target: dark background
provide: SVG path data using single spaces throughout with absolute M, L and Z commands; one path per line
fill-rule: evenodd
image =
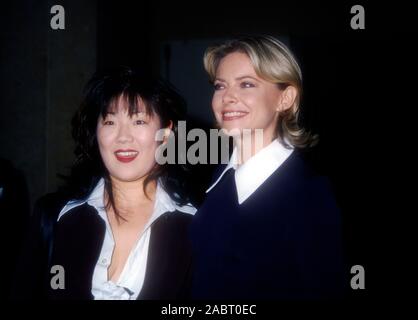
M 277 37 L 287 43 L 299 59 L 304 77 L 303 120 L 307 127 L 320 136 L 320 144 L 308 154 L 308 158 L 319 171 L 329 176 L 343 212 L 345 241 L 349 266 L 360 264 L 366 269 L 366 290 L 351 291 L 350 298 L 361 300 L 378 296 L 384 297 L 405 292 L 388 292 L 391 276 L 390 262 L 402 263 L 397 254 L 403 250 L 392 242 L 402 232 L 394 225 L 403 220 L 404 204 L 394 200 L 394 194 L 402 185 L 397 178 L 408 174 L 399 159 L 411 146 L 403 145 L 411 130 L 410 108 L 416 107 L 408 99 L 416 91 L 414 81 L 409 80 L 414 73 L 416 31 L 414 9 L 399 2 L 389 5 L 370 4 L 363 1 L 329 4 L 322 2 L 276 1 L 271 4 L 260 2 L 193 2 L 189 4 L 173 1 L 74 1 L 20 0 L 1 3 L 0 74 L 0 136 L 1 182 L 5 181 L 16 188 L 13 200 L 19 202 L 19 208 L 1 213 L 13 239 L 9 243 L 17 243 L 21 237 L 21 217 L 27 217 L 35 200 L 45 193 L 53 191 L 62 183 L 57 174 L 66 174 L 72 162 L 72 143 L 70 133 L 70 120 L 80 101 L 83 86 L 96 69 L 123 64 L 141 68 L 145 74 L 161 75 L 174 83 L 187 100 L 192 125 L 208 128 L 213 124 L 210 108 L 211 89 L 203 69 L 202 56 L 206 45 L 242 33 L 266 33 Z M 350 26 L 350 8 L 357 3 L 365 7 L 366 30 L 353 30 Z M 51 30 L 50 25 L 50 8 L 57 3 L 65 8 L 65 30 Z M 202 175 L 202 189 L 212 166 L 199 166 L 194 169 Z M 382 227 L 389 220 L 391 227 Z

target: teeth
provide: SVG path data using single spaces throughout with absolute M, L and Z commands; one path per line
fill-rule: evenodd
M 244 115 L 247 113 L 236 111 L 232 112 L 226 112 L 225 111 L 224 116 L 231 116 L 229 117 L 236 116 Z
M 132 156 L 135 156 L 138 152 L 118 152 L 115 154 L 126 157 Z

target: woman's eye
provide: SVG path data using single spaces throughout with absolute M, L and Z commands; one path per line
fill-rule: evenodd
M 242 88 L 251 88 L 256 86 L 252 83 L 248 82 L 242 82 L 241 85 Z
M 143 120 L 135 120 L 135 124 L 138 125 L 142 125 L 147 123 Z
M 223 85 L 219 83 L 215 83 L 214 86 L 214 90 L 220 90 L 224 88 L 224 86 Z
M 103 125 L 112 125 L 115 123 L 113 121 L 109 120 L 105 120 L 103 123 Z

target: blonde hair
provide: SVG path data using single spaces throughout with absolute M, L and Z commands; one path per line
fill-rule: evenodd
M 264 80 L 277 84 L 279 89 L 283 90 L 290 85 L 297 89 L 297 95 L 293 104 L 290 108 L 280 113 L 277 125 L 277 138 L 285 147 L 290 148 L 289 144 L 298 148 L 303 148 L 313 146 L 317 141 L 317 135 L 313 135 L 299 125 L 300 104 L 302 93 L 302 74 L 299 65 L 291 51 L 281 42 L 273 37 L 269 36 L 249 36 L 226 41 L 221 44 L 209 47 L 204 54 L 204 66 L 212 82 L 216 76 L 216 71 L 221 60 L 230 53 L 237 52 L 245 53 L 251 61 L 257 75 Z

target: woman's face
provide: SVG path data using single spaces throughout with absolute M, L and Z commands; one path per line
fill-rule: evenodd
M 281 92 L 276 84 L 267 81 L 259 77 L 256 73 L 250 59 L 246 54 L 239 52 L 234 52 L 224 57 L 220 62 L 216 71 L 216 78 L 214 82 L 215 90 L 212 101 L 212 107 L 218 124 L 232 135 L 240 134 L 243 129 L 263 129 L 263 135 L 264 141 L 272 141 L 276 136 L 276 125 L 278 117 Z M 234 129 L 239 129 L 232 132 L 229 132 Z
M 160 119 L 155 115 L 152 117 L 146 115 L 145 111 L 134 114 L 130 117 L 128 111 L 127 101 L 123 98 L 119 98 L 114 112 L 110 112 L 105 118 L 99 116 L 97 127 L 97 136 L 100 153 L 103 161 L 111 177 L 119 181 L 130 182 L 145 178 L 156 163 L 155 158 L 155 154 L 158 144 L 155 138 L 156 133 L 160 128 Z M 142 104 L 140 100 L 138 110 L 145 110 Z

